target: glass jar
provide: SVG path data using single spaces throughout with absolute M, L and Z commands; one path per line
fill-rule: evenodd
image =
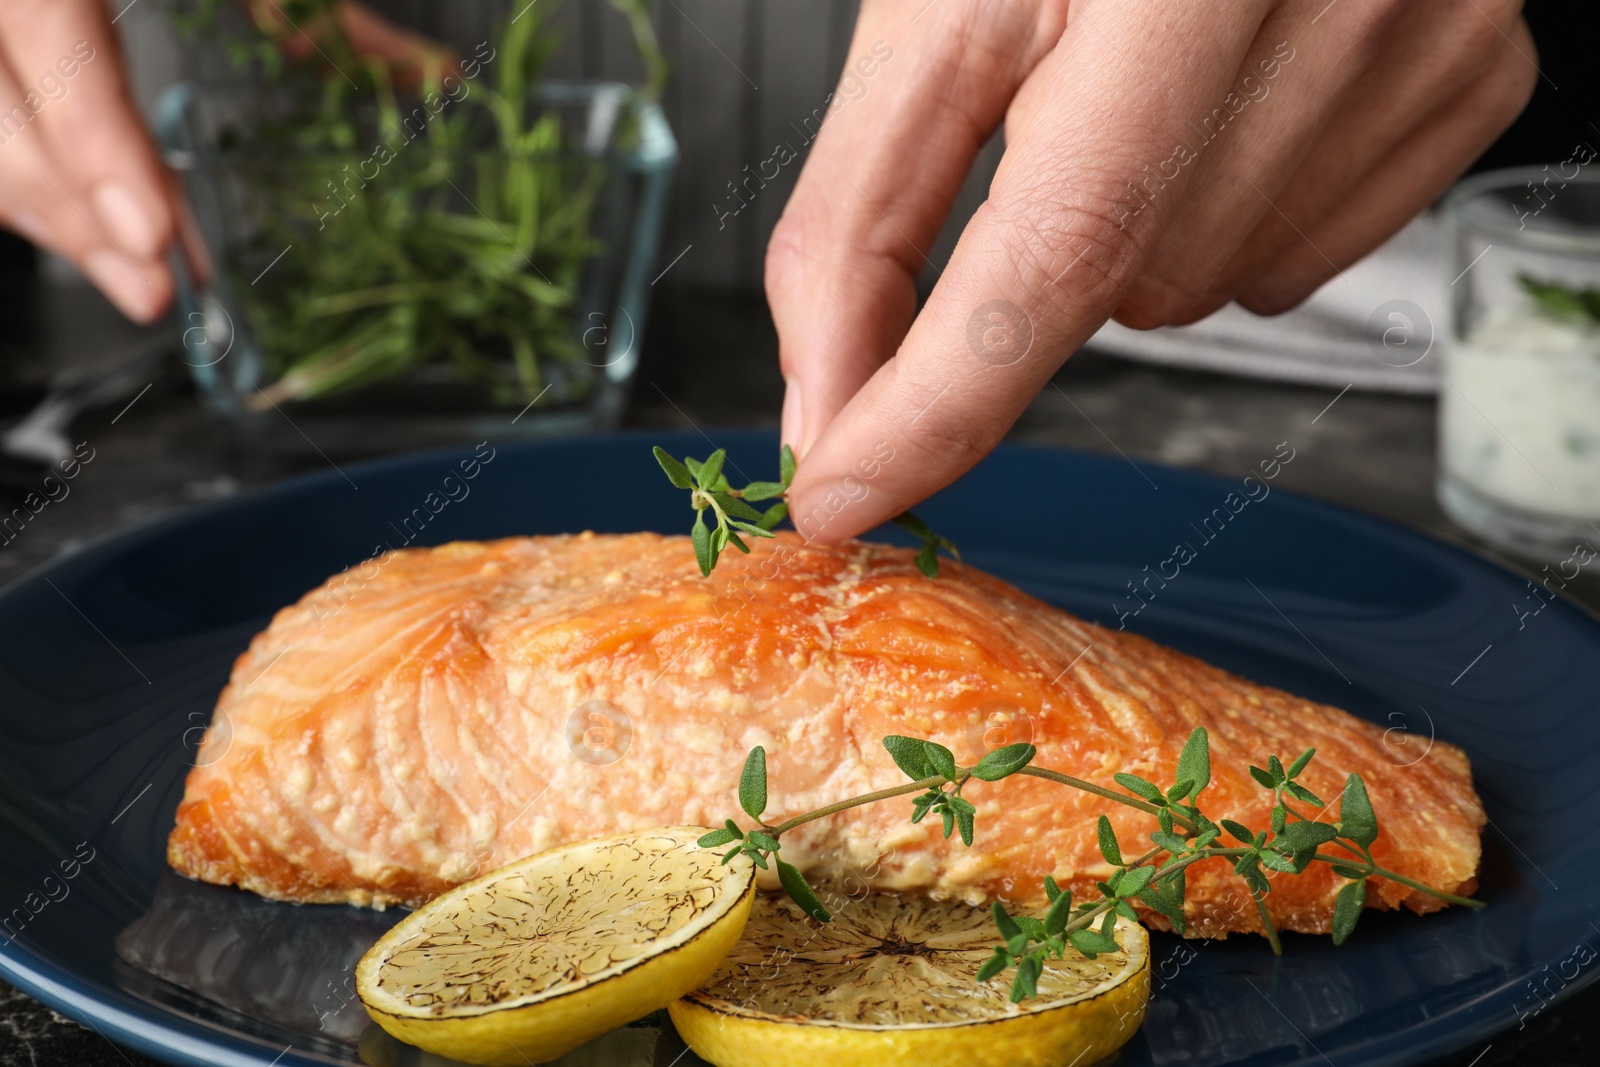
M 1454 521 L 1500 548 L 1542 561 L 1566 560 L 1577 541 L 1591 541 L 1600 531 L 1600 175 L 1590 168 L 1597 153 L 1584 144 L 1560 164 L 1483 173 L 1459 184 L 1447 198 L 1446 210 L 1454 241 L 1452 312 L 1440 397 L 1440 502 Z
M 185 357 L 204 404 L 247 443 L 273 451 L 316 450 L 349 455 L 591 430 L 617 424 L 637 363 L 676 143 L 658 104 L 630 87 L 614 83 L 542 82 L 527 89 L 512 146 L 490 108 L 445 99 L 348 108 L 329 120 L 325 106 L 304 94 L 240 86 L 178 85 L 163 98 L 156 125 L 168 164 L 182 176 L 198 233 L 177 262 Z M 313 120 L 321 136 L 314 149 L 299 148 Z M 329 146 L 329 130 L 348 143 Z

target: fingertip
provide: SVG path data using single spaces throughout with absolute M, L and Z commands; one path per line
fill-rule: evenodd
M 907 504 L 895 495 L 879 476 L 886 461 L 874 458 L 881 452 L 872 450 L 872 459 L 865 458 L 851 465 L 827 468 L 817 466 L 826 459 L 820 455 L 814 458 L 811 477 L 797 475 L 796 486 L 790 493 L 790 521 L 806 540 L 824 545 L 836 544 L 875 528 L 906 509 Z M 821 451 L 832 451 L 832 442 Z
M 52 247 L 51 232 L 47 224 L 30 210 L 14 206 L 5 222 L 6 228 L 10 229 L 40 249 L 48 249 Z
M 1280 275 L 1251 285 L 1235 298 L 1240 306 L 1255 315 L 1263 317 L 1274 317 L 1292 311 L 1311 297 L 1331 275 L 1323 276 L 1319 272 L 1312 274 L 1294 274 L 1285 267 Z
M 83 272 L 123 314 L 141 324 L 152 323 L 165 312 L 171 299 L 172 287 L 170 275 L 165 265 L 153 260 L 138 264 L 113 249 L 101 248 L 87 254 L 82 263 Z
M 170 211 L 159 193 L 146 192 L 142 195 L 121 179 L 109 179 L 96 186 L 91 194 L 91 205 L 100 226 L 110 240 L 130 258 L 138 260 L 154 260 L 164 251 L 172 236 L 173 224 Z
M 831 514 L 823 501 L 824 494 L 820 490 L 791 493 L 789 518 L 794 527 L 807 542 L 828 545 L 836 544 L 847 535 L 840 534 Z

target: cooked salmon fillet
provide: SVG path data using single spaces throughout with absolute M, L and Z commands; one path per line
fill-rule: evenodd
M 1331 802 L 1351 771 L 1363 775 L 1383 831 L 1372 851 L 1380 864 L 1433 887 L 1466 893 L 1474 886 L 1484 817 L 1463 752 L 1441 741 L 1409 765 L 1370 722 L 1241 678 L 1137 636 L 1081 621 L 971 567 L 945 561 L 936 580 L 922 576 L 907 550 L 862 542 L 822 548 L 788 535 L 757 543 L 749 556 L 728 552 L 710 579 L 700 577 L 686 537 L 584 534 L 395 551 L 341 574 L 279 614 L 238 659 L 189 777 L 168 846 L 170 865 L 187 876 L 289 901 L 413 905 L 494 866 L 563 843 L 670 823 L 716 825 L 739 813 L 736 782 L 747 750 L 766 746 L 771 787 L 768 822 L 906 780 L 880 744 L 889 733 L 933 738 L 970 764 L 992 745 L 1027 739 L 1039 746 L 1035 763 L 1110 786 L 1120 770 L 1170 785 L 1181 746 L 1196 725 L 1208 727 L 1214 778 L 1202 801 L 1208 815 L 1266 828 L 1272 801 L 1246 769 L 1315 745 L 1318 754 L 1300 780 Z M 1128 807 L 1036 778 L 1016 777 L 964 788 L 978 809 L 975 845 L 942 838 L 937 818 L 913 825 L 909 796 L 850 810 L 785 833 L 783 855 L 822 882 L 1028 904 L 1040 902 L 1045 874 L 1089 896 L 1110 870 L 1096 849 L 1096 817 L 1109 815 L 1129 856 L 1144 851 L 1155 820 Z M 1190 868 L 1186 909 L 1192 936 L 1261 929 L 1253 905 L 1224 860 Z M 1271 911 L 1282 929 L 1326 932 L 1340 880 L 1321 863 L 1300 876 L 1274 876 Z M 1370 883 L 1369 906 L 1432 910 L 1435 900 L 1388 881 Z

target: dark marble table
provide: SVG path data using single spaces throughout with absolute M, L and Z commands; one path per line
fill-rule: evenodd
M 1019 420 L 1013 439 L 1227 474 L 1248 470 L 1279 441 L 1291 441 L 1298 453 L 1276 485 L 1405 522 L 1453 542 L 1472 544 L 1440 511 L 1433 497 L 1435 418 L 1432 400 L 1349 392 L 1328 408 L 1337 392 L 1153 367 L 1081 352 Z M 270 460 L 233 447 L 206 421 L 180 375 L 168 372 L 124 411 L 125 400 L 82 415 L 73 439 L 91 441 L 97 456 L 73 484 L 71 496 L 49 506 L 0 552 L 0 581 L 7 581 L 85 540 L 164 511 L 240 492 L 327 462 L 316 454 Z M 746 299 L 670 291 L 662 293 L 626 424 L 639 427 L 775 425 L 781 397 L 774 335 L 763 305 Z M 12 393 L 0 392 L 0 416 L 16 409 L 55 367 L 138 347 L 147 336 L 124 326 L 91 292 L 57 286 L 39 295 L 39 317 L 29 338 L 0 338 Z M 0 983 L 0 1067 L 144 1067 L 154 1061 L 117 1046 Z M 1513 1019 L 1492 1044 L 1440 1062 L 1436 1067 L 1505 1067 L 1514 1063 L 1570 1067 L 1600 1063 L 1600 987 L 1541 1014 L 1518 1033 Z M 1600 608 L 1600 578 L 1581 577 L 1568 592 Z

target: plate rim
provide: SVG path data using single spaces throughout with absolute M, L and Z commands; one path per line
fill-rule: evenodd
M 336 1062 L 290 1046 L 269 1061 L 264 1055 L 272 1047 L 194 1017 L 157 1009 L 122 990 L 98 991 L 70 969 L 15 941 L 0 943 L 0 977 L 46 1006 L 102 1035 L 158 1060 L 188 1067 L 271 1067 L 276 1064 L 322 1067 Z M 373 458 L 338 469 L 302 472 L 225 498 L 186 505 L 106 531 L 0 585 L 0 601 L 57 570 L 88 562 L 127 542 L 146 543 L 172 527 L 188 525 L 243 506 L 324 486 L 355 472 L 377 474 L 462 454 L 475 446 L 465 444 Z M 1500 1012 L 1509 1008 L 1515 1021 L 1515 988 L 1507 984 L 1462 1002 L 1402 1032 L 1378 1035 L 1356 1047 L 1368 1049 L 1363 1067 L 1403 1067 L 1435 1059 L 1511 1029 Z M 1448 539 L 1419 526 L 1289 489 L 1274 489 L 1298 509 L 1313 514 L 1330 514 L 1375 533 L 1436 553 L 1441 551 L 1503 576 L 1528 579 L 1532 573 L 1471 543 Z M 540 440 L 490 443 L 497 451 L 535 452 L 552 447 L 600 443 L 710 440 L 708 435 L 777 441 L 772 428 L 712 426 L 702 428 L 636 429 L 560 436 Z M 994 453 L 1032 455 L 1115 467 L 1116 458 L 1099 452 L 1006 441 Z M 1195 485 L 1231 487 L 1236 480 L 1210 471 L 1146 462 L 1144 466 Z M 1600 967 L 1586 969 L 1543 1002 L 1544 1010 L 1559 1005 L 1600 981 Z M 1563 593 L 1558 598 L 1586 624 L 1600 631 L 1600 612 Z M 1294 1064 L 1317 1062 L 1322 1053 L 1302 1034 Z

